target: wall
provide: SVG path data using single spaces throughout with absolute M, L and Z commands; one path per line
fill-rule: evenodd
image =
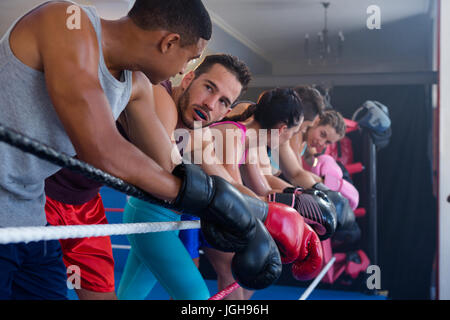
M 450 33 L 450 19 L 443 19 L 450 15 L 450 1 L 441 1 L 440 53 L 440 87 L 439 92 L 440 96 L 439 113 L 440 118 L 439 153 L 439 261 L 439 298 L 445 300 L 450 299 L 450 235 L 448 231 L 450 227 L 450 169 L 449 165 L 450 161 L 450 128 L 448 124 L 450 121 L 450 40 L 448 36 Z

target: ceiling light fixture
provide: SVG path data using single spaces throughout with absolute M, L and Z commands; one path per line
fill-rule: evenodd
M 324 28 L 318 33 L 317 38 L 317 42 L 315 48 L 311 48 L 310 39 L 309 34 L 305 34 L 304 44 L 305 54 L 309 65 L 316 65 L 318 60 L 320 64 L 325 65 L 329 64 L 333 62 L 337 63 L 342 56 L 343 50 L 343 45 L 345 40 L 343 32 L 339 31 L 336 40 L 330 39 L 328 27 L 328 9 L 330 5 L 330 2 L 321 2 L 324 9 Z M 332 45 L 334 41 L 335 45 Z

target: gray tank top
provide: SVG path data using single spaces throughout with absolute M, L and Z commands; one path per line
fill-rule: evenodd
M 10 33 L 14 26 L 21 18 L 19 18 L 10 28 L 0 41 L 0 123 L 22 133 L 71 156 L 75 155 L 75 150 L 60 121 L 55 111 L 46 88 L 44 73 L 33 69 L 20 62 L 12 53 L 9 43 Z M 0 141 L 0 227 L 23 226 L 46 226 L 44 180 L 59 170 L 60 168 L 29 154 L 23 152 Z M 122 81 L 119 81 L 111 75 L 105 64 L 102 52 L 101 29 L 100 19 L 94 7 L 88 6 L 80 6 L 87 14 L 97 34 L 100 51 L 98 74 L 99 79 L 110 105 L 115 120 L 127 105 L 130 98 L 132 85 L 132 72 L 127 70 L 122 73 Z

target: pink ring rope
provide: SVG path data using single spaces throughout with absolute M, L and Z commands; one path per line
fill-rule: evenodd
M 124 212 L 124 209 L 122 208 L 105 208 L 105 211 L 108 212 Z
M 230 285 L 223 290 L 219 292 L 213 296 L 208 299 L 209 300 L 221 300 L 223 299 L 234 291 L 241 286 L 236 282 L 234 282 L 234 283 Z

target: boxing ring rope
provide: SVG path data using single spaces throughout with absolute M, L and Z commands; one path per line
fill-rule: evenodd
M 124 209 L 122 208 L 105 208 L 105 212 L 118 212 L 123 213 L 124 211 Z
M 303 293 L 298 300 L 306 300 L 317 286 L 335 262 L 336 261 L 336 257 L 332 257 L 330 260 L 321 271 L 319 274 Z M 234 291 L 238 288 L 240 287 L 238 283 L 236 282 L 235 282 L 216 294 L 207 300 L 221 300 L 223 299 Z
M 319 283 L 325 275 L 335 262 L 336 261 L 336 257 L 332 257 L 332 258 L 322 270 L 319 274 L 310 285 L 304 292 L 300 297 L 299 300 L 306 300 Z
M 227 296 L 233 292 L 241 286 L 236 282 L 234 282 L 234 283 L 228 286 L 224 289 L 211 297 L 207 300 L 222 300 Z
M 49 240 L 54 240 L 74 238 L 95 237 L 169 231 L 200 228 L 200 220 L 194 221 L 184 221 L 141 223 L 107 224 L 103 225 L 80 225 L 33 227 L 16 227 L 0 228 L 0 244 L 3 244 Z M 56 150 L 37 141 L 0 124 L 0 142 L 4 142 L 25 152 L 54 164 L 68 169 L 127 195 L 170 209 L 175 209 L 170 203 L 156 198 L 144 191 L 124 181 L 86 163 Z M 336 259 L 334 256 L 303 294 L 299 300 L 305 300 L 319 283 Z M 208 300 L 221 300 L 241 286 L 236 282 L 213 296 Z M 111 209 L 107 211 L 121 212 L 121 209 Z
M 22 242 L 43 241 L 91 237 L 96 237 L 116 235 L 137 234 L 144 233 L 170 231 L 178 230 L 195 229 L 200 228 L 200 220 L 194 221 L 184 221 L 162 222 L 140 223 L 111 224 L 91 225 L 50 226 L 42 227 L 16 227 L 0 228 L 0 244 L 18 243 Z
M 17 148 L 26 153 L 30 153 L 39 158 L 47 161 L 58 166 L 63 167 L 80 174 L 90 179 L 123 193 L 148 202 L 170 209 L 174 209 L 173 205 L 166 201 L 156 198 L 139 188 L 130 184 L 119 178 L 113 176 L 93 166 L 54 149 L 34 139 L 28 137 L 12 129 L 0 124 L 0 140 L 12 146 Z

